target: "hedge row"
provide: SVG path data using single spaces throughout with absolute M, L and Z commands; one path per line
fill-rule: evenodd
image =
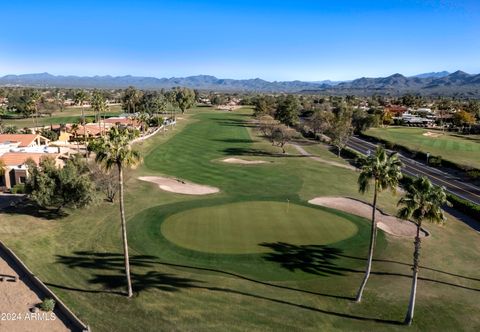
M 451 194 L 447 194 L 448 198 L 448 199 L 452 204 L 453 208 L 476 220 L 480 222 L 480 206 L 470 202 L 457 196 Z

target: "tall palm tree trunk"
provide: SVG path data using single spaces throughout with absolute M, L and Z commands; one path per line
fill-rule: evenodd
M 124 256 L 125 270 L 127 281 L 127 290 L 129 299 L 133 295 L 131 278 L 130 273 L 130 269 L 128 247 L 126 225 L 124 206 L 124 201 L 123 178 L 123 169 L 121 164 L 118 164 L 119 178 L 119 193 L 120 209 L 122 232 L 123 246 Z
M 85 148 L 85 157 L 86 161 L 88 159 L 87 152 L 87 144 L 86 127 L 86 118 L 84 113 L 83 104 L 81 105 L 82 109 L 81 114 L 82 114 L 83 124 L 83 141 Z
M 36 105 L 35 108 L 35 117 L 34 115 L 35 119 L 35 132 L 37 131 L 38 123 L 38 109 Z
M 413 258 L 413 273 L 411 290 L 409 304 L 407 312 L 404 323 L 408 325 L 411 325 L 414 315 L 414 311 L 416 296 L 417 283 L 418 275 L 419 259 L 421 246 L 420 231 L 421 225 L 417 223 L 417 231 L 414 243 L 415 247 Z
M 357 294 L 356 298 L 356 302 L 361 302 L 362 297 L 363 293 L 371 272 L 372 263 L 376 237 L 377 228 L 375 216 L 376 212 L 377 196 L 377 182 L 375 179 L 375 184 L 373 204 L 372 217 L 371 232 L 370 239 L 369 254 L 368 259 L 367 266 L 364 278 Z

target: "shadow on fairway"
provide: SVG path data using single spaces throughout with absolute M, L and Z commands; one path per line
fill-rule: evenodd
M 66 286 L 51 284 L 51 286 L 67 290 L 91 293 L 102 293 L 125 294 L 122 289 L 126 287 L 126 277 L 124 271 L 124 255 L 115 253 L 96 253 L 88 251 L 76 251 L 74 256 L 69 256 L 57 255 L 57 262 L 65 265 L 71 268 L 83 268 L 92 270 L 93 277 L 87 281 L 91 284 L 101 285 L 108 290 L 89 290 L 74 288 Z M 177 277 L 173 275 L 152 270 L 145 273 L 131 273 L 132 283 L 132 287 L 136 293 L 153 288 L 159 289 L 163 291 L 173 292 L 183 288 L 189 288 L 196 287 L 195 283 L 201 282 L 201 281 L 185 278 Z M 145 255 L 132 255 L 129 260 L 131 268 L 145 268 L 154 267 L 156 263 L 155 256 Z M 107 272 L 98 274 L 98 270 Z
M 212 292 L 240 295 L 247 297 L 290 306 L 297 308 L 348 319 L 398 325 L 402 325 L 401 321 L 386 320 L 359 316 L 326 310 L 310 306 L 233 289 L 205 285 L 202 281 L 186 278 L 178 277 L 172 274 L 162 273 L 155 271 L 150 271 L 144 274 L 138 273 L 132 273 L 132 287 L 136 293 L 153 288 L 165 291 L 172 292 L 187 288 L 194 289 L 200 289 Z M 74 256 L 57 255 L 57 261 L 71 268 L 81 268 L 105 271 L 104 274 L 93 274 L 92 278 L 88 280 L 89 283 L 101 285 L 110 290 L 88 290 L 48 283 L 48 286 L 71 291 L 87 293 L 106 293 L 124 295 L 123 291 L 115 289 L 125 287 L 126 283 L 123 267 L 123 255 L 115 253 L 96 253 L 89 251 L 76 251 Z M 195 267 L 184 265 L 161 262 L 157 261 L 155 256 L 145 255 L 132 255 L 130 259 L 131 268 L 140 267 L 147 268 L 157 264 L 176 267 L 215 272 L 228 275 L 267 286 L 324 296 L 342 299 L 354 300 L 353 298 L 323 294 L 291 288 L 259 281 L 228 272 L 214 269 Z
M 280 157 L 287 158 L 285 157 L 293 158 L 291 157 L 300 158 L 308 158 L 308 156 L 297 154 L 284 154 L 280 152 L 278 153 L 272 153 L 264 151 L 265 150 L 250 148 L 241 148 L 236 147 L 232 148 L 227 148 L 222 150 L 223 153 L 227 155 L 231 155 L 242 156 L 242 155 L 249 156 L 261 156 L 276 157 Z
M 260 295 L 230 289 L 226 288 L 212 287 L 206 287 L 200 286 L 196 288 L 219 292 L 230 293 L 267 301 L 274 303 L 282 304 L 291 306 L 296 308 L 303 309 L 324 314 L 328 315 L 360 321 L 380 323 L 395 325 L 404 325 L 403 321 L 388 320 L 375 318 L 365 317 L 352 315 L 347 313 L 343 313 L 321 309 L 310 306 L 299 304 L 284 300 L 272 298 Z
M 427 270 L 451 276 L 474 281 L 479 281 L 480 283 L 480 278 L 471 277 L 453 273 L 451 272 L 443 271 L 441 270 L 419 265 L 420 270 Z M 392 260 L 380 259 L 373 259 L 373 262 L 391 263 L 405 266 L 412 267 L 412 264 L 410 263 L 401 262 Z M 340 254 L 339 256 L 352 259 L 365 261 L 368 259 L 360 257 L 359 257 Z M 452 284 L 450 285 L 461 287 L 460 285 L 456 285 Z M 422 279 L 423 280 L 430 281 L 428 280 L 430 279 Z M 439 281 L 434 280 L 429 280 L 437 282 Z M 472 290 L 475 290 L 480 291 L 480 288 L 479 290 L 475 289 Z M 419 278 L 420 280 L 422 278 L 420 276 Z
M 27 199 L 25 199 L 16 204 L 8 206 L 3 209 L 3 212 L 12 215 L 25 215 L 30 216 L 41 219 L 51 220 L 61 219 L 69 215 L 63 210 L 44 208 L 39 206 L 33 202 Z
M 224 126 L 246 127 L 257 127 L 252 122 L 242 119 L 236 119 L 228 118 L 230 119 L 220 118 L 212 118 L 211 120 L 215 121 L 216 123 L 221 125 Z
M 217 269 L 197 267 L 193 266 L 172 263 L 164 262 L 159 262 L 160 265 L 190 269 L 201 271 L 207 271 L 216 273 L 230 276 L 247 281 L 262 285 L 267 287 L 271 287 L 297 292 L 313 295 L 332 298 L 350 300 L 356 299 L 352 297 L 338 295 L 321 293 L 312 291 L 306 290 L 275 284 L 268 282 L 258 280 L 241 275 L 234 273 Z
M 345 272 L 357 272 L 353 270 L 340 267 L 335 264 L 335 260 L 338 260 L 343 252 L 343 250 L 336 248 L 323 245 L 297 245 L 281 242 L 277 242 L 273 243 L 261 243 L 260 246 L 268 248 L 273 251 L 262 256 L 267 260 L 278 263 L 284 268 L 292 272 L 299 270 L 308 273 L 322 276 L 335 275 L 345 275 Z
M 272 249 L 272 252 L 265 254 L 264 257 L 266 260 L 278 263 L 284 268 L 293 272 L 297 270 L 316 275 L 323 276 L 333 275 L 344 276 L 348 273 L 365 273 L 365 271 L 340 266 L 334 263 L 340 258 L 345 258 L 366 261 L 366 258 L 345 255 L 341 249 L 331 247 L 322 245 L 295 245 L 282 242 L 276 242 L 274 243 L 262 243 L 261 246 Z M 419 276 L 419 280 L 450 286 L 473 291 L 480 292 L 480 289 L 457 284 L 445 281 Z M 410 274 L 397 273 L 380 271 L 376 270 L 374 265 L 371 274 L 374 275 L 400 277 L 411 278 Z M 426 267 L 419 267 L 424 269 L 457 277 L 478 281 L 480 280 L 476 278 L 467 277 Z M 410 264 L 387 260 L 374 259 L 374 262 L 381 262 L 401 264 L 410 267 Z
M 211 141 L 221 142 L 228 143 L 244 143 L 248 144 L 253 143 L 256 141 L 249 139 L 239 139 L 229 138 L 227 139 L 212 139 Z

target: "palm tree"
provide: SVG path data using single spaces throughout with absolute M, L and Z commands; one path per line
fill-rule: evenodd
M 87 140 L 86 125 L 87 121 L 84 113 L 84 109 L 83 105 L 85 101 L 86 101 L 88 97 L 87 93 L 83 90 L 78 90 L 74 95 L 74 102 L 75 104 L 80 106 L 81 108 L 82 119 L 81 122 L 83 126 L 83 137 L 85 145 L 87 144 Z
M 372 211 L 372 218 L 370 240 L 368 260 L 365 275 L 356 297 L 356 303 L 361 301 L 363 292 L 371 272 L 372 263 L 377 231 L 376 213 L 377 197 L 379 193 L 386 189 L 390 189 L 394 194 L 402 176 L 401 170 L 402 164 L 398 157 L 398 153 L 388 155 L 384 147 L 379 146 L 373 154 L 361 160 L 362 166 L 358 181 L 359 191 L 363 193 L 367 192 L 372 181 L 374 185 L 374 193 Z
M 105 99 L 105 98 L 101 92 L 97 90 L 95 90 L 92 94 L 92 100 L 91 104 L 96 116 L 101 134 L 103 137 L 103 133 L 101 130 L 101 117 L 102 113 L 105 113 L 107 109 L 107 105 Z
M 0 176 L 4 176 L 6 171 L 6 165 L 3 159 L 0 159 Z
M 404 206 L 398 211 L 398 216 L 403 219 L 413 221 L 416 225 L 417 229 L 414 243 L 413 266 L 413 271 L 412 284 L 408 309 L 405 319 L 405 324 L 411 325 L 413 320 L 415 303 L 417 286 L 417 282 L 419 266 L 419 260 L 421 244 L 420 232 L 423 220 L 427 220 L 431 222 L 443 224 L 447 220 L 441 206 L 445 204 L 449 205 L 444 187 L 437 187 L 432 184 L 429 179 L 425 177 L 421 177 L 414 180 L 406 189 L 406 195 L 399 200 L 398 205 Z
M 80 151 L 78 136 L 79 125 L 77 123 L 73 123 L 71 126 L 71 131 L 73 134 L 77 144 L 77 153 L 81 152 Z
M 99 146 L 96 150 L 96 161 L 104 166 L 106 170 L 110 170 L 111 168 L 116 166 L 118 170 L 120 211 L 122 234 L 125 265 L 125 269 L 127 280 L 127 285 L 128 297 L 131 297 L 133 293 L 130 272 L 126 226 L 124 204 L 124 192 L 123 171 L 124 167 L 129 167 L 134 166 L 140 162 L 141 158 L 139 153 L 131 148 L 130 142 L 139 134 L 135 131 L 131 131 L 127 129 L 121 129 L 115 126 L 111 128 L 106 137 L 101 137 Z
M 33 113 L 32 117 L 35 128 L 38 127 L 38 104 L 41 97 L 40 91 L 34 90 L 30 92 L 30 96 L 28 97 L 27 106 L 32 113 Z
M 149 123 L 150 119 L 150 118 L 149 114 L 145 112 L 141 112 L 137 116 L 136 115 L 134 119 L 140 123 L 143 135 L 144 135 Z
M 3 181 L 1 181 L 0 182 L 1 183 L 3 183 L 3 185 L 6 185 L 6 178 L 4 178 L 4 177 L 6 173 L 6 165 L 3 159 L 0 158 L 0 181 L 3 177 Z
M 123 107 L 124 108 L 128 110 L 128 113 L 136 113 L 136 108 L 140 100 L 141 96 L 141 92 L 136 89 L 135 87 L 131 86 L 124 90 L 124 91 L 122 99 Z

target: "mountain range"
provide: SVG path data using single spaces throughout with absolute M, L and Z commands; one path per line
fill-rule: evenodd
M 140 89 L 153 89 L 170 88 L 178 86 L 183 86 L 201 90 L 237 92 L 275 92 L 302 93 L 370 95 L 374 94 L 385 95 L 399 95 L 408 93 L 435 96 L 480 97 L 480 74 L 474 75 L 459 71 L 453 73 L 443 72 L 426 73 L 408 77 L 402 75 L 398 73 L 387 77 L 371 78 L 364 77 L 350 81 L 318 81 L 314 82 L 296 81 L 267 81 L 259 78 L 251 79 L 222 79 L 207 75 L 201 75 L 178 78 L 163 78 L 131 76 L 58 76 L 47 73 L 15 75 L 7 75 L 0 78 L 0 86 L 58 87 L 63 88 L 106 88 L 110 89 L 125 88 L 129 86 L 134 86 Z

